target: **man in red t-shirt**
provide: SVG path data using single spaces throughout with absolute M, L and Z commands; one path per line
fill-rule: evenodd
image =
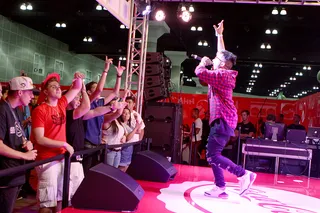
M 71 88 L 63 97 L 60 86 L 60 76 L 56 73 L 52 73 L 42 82 L 41 89 L 41 93 L 38 100 L 39 106 L 35 108 L 32 114 L 33 119 L 32 126 L 32 133 L 31 137 L 35 143 L 35 146 L 38 151 L 38 155 L 36 160 L 41 160 L 53 157 L 65 153 L 66 150 L 72 155 L 74 151 L 73 147 L 66 142 L 66 109 L 68 105 L 80 91 L 82 87 L 82 79 L 85 77 L 79 73 L 75 73 L 74 79 Z M 41 165 L 36 168 L 38 176 L 38 183 L 37 198 L 40 205 L 39 212 L 56 212 L 61 210 L 61 207 L 64 164 L 63 160 L 60 160 Z

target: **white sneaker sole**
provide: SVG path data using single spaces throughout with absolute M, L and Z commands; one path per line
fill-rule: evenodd
M 214 198 L 227 199 L 229 195 L 228 194 L 224 192 L 218 195 L 219 196 L 214 196 L 207 192 L 205 192 L 204 195 L 208 197 Z
M 245 189 L 241 194 L 240 192 L 240 196 L 242 196 L 250 189 L 254 182 L 257 176 L 257 174 L 255 173 L 251 173 L 250 176 L 250 183 L 247 188 L 248 189 Z

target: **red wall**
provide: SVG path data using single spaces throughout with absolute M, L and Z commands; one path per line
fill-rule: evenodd
M 284 114 L 285 119 L 285 123 L 289 124 L 292 123 L 293 117 L 295 113 L 295 105 L 296 101 L 286 100 L 281 100 L 267 99 L 262 109 L 261 113 L 261 117 L 265 120 L 268 114 L 272 114 L 279 115 L 280 113 Z M 207 109 L 208 105 L 207 100 L 207 95 L 203 94 L 181 94 L 181 98 L 183 106 L 183 124 L 192 124 L 191 113 L 192 109 L 196 107 L 200 110 L 200 117 L 202 118 L 204 117 L 204 113 Z M 250 114 L 250 121 L 255 124 L 256 124 L 259 111 L 263 104 L 266 98 L 254 98 L 238 97 L 234 97 L 235 106 L 238 108 L 239 121 L 241 121 L 240 115 L 242 110 L 249 110 Z M 172 93 L 171 102 L 177 103 L 179 99 L 179 93 Z

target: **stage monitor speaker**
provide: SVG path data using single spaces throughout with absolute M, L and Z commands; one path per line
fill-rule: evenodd
M 132 211 L 136 210 L 137 206 L 144 195 L 144 191 L 140 185 L 131 177 L 127 174 L 114 167 L 102 163 L 90 169 L 73 197 L 71 201 L 74 208 L 83 209 L 99 210 L 114 211 Z
M 169 162 L 167 158 L 163 157 L 163 156 L 151 151 L 142 151 L 133 155 L 132 161 L 127 171 L 128 174 L 132 177 L 138 180 L 142 180 L 158 182 L 166 182 L 174 178 L 177 172 L 176 168 L 175 168 L 171 162 Z

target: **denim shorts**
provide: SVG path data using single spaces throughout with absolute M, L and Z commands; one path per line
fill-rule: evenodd
M 122 148 L 121 153 L 120 166 L 129 166 L 131 162 L 132 158 L 133 150 L 133 146 L 131 145 L 132 146 L 124 147 Z

